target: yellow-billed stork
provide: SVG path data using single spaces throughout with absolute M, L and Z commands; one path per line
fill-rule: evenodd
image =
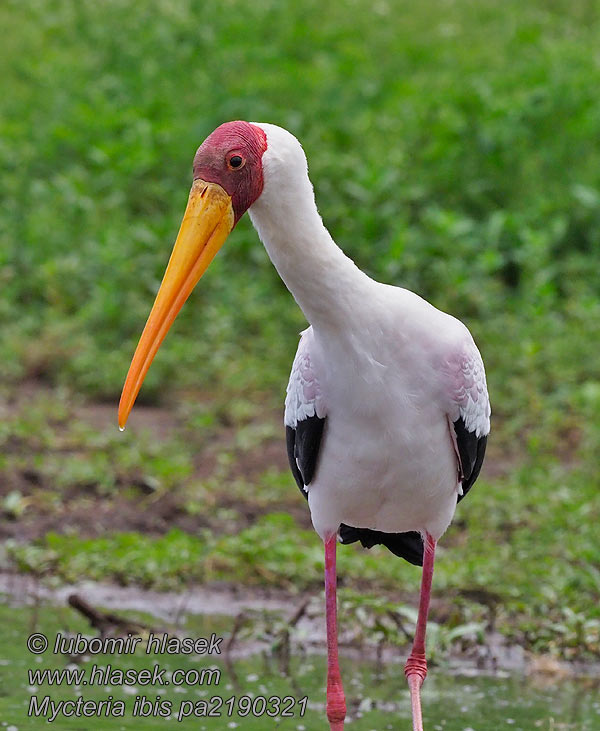
M 325 547 L 325 583 L 328 660 L 326 712 L 332 731 L 343 729 L 346 709 L 337 653 L 336 544 L 360 541 L 367 549 L 378 543 L 423 569 L 418 619 L 412 650 L 405 666 L 415 731 L 422 731 L 420 689 L 426 675 L 425 638 L 436 543 L 450 524 L 457 504 L 473 484 L 481 468 L 491 421 L 483 361 L 469 331 L 459 320 L 439 310 L 411 291 L 369 279 L 335 244 L 318 213 L 302 146 L 292 134 L 275 125 L 234 121 L 219 126 L 199 147 L 193 163 L 193 183 L 184 217 L 162 283 L 130 366 L 119 406 L 119 426 L 123 428 L 153 358 L 182 305 L 241 216 L 247 210 L 272 262 L 311 325 L 302 334 L 288 384 L 284 416 L 289 461 L 295 480 L 308 501 L 313 524 Z

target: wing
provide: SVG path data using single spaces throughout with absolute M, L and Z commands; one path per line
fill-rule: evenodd
M 448 414 L 451 435 L 457 455 L 461 487 L 458 502 L 464 497 L 474 484 L 482 467 L 490 426 L 491 411 L 483 362 L 475 344 L 470 336 L 468 340 L 448 357 L 444 365 L 446 393 L 448 397 Z
M 308 328 L 302 335 L 293 364 L 286 392 L 285 411 L 286 440 L 289 465 L 296 482 L 302 494 L 307 498 L 306 486 L 310 484 L 315 474 L 326 420 L 326 411 L 319 383 L 314 371 L 310 351 L 313 340 L 312 328 Z M 388 533 L 340 524 L 340 538 L 343 545 L 360 541 L 363 547 L 370 548 L 377 544 L 385 545 L 391 552 L 415 565 L 423 565 L 423 540 L 418 532 L 396 533 Z
M 313 341 L 312 327 L 302 333 L 301 338 L 293 364 L 286 392 L 284 423 L 286 427 L 286 438 L 288 458 L 291 470 L 301 492 L 306 496 L 305 487 L 310 484 L 315 474 L 325 421 L 325 411 L 319 384 L 313 368 L 310 352 L 310 347 Z
M 475 432 L 469 432 L 466 428 L 464 420 L 460 418 L 453 423 L 459 460 L 459 477 L 461 481 L 461 489 L 456 502 L 460 502 L 474 484 L 480 472 L 484 459 L 487 441 L 487 435 L 477 437 Z

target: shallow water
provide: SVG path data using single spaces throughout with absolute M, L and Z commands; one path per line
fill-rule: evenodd
M 87 626 L 68 610 L 42 606 L 34 617 L 31 609 L 0 606 L 0 728 L 27 729 L 196 729 L 275 729 L 303 731 L 326 729 L 323 686 L 325 660 L 323 656 L 303 655 L 291 657 L 286 669 L 270 653 L 261 653 L 225 664 L 222 656 L 153 654 L 99 655 L 69 667 L 85 671 L 82 684 L 29 686 L 28 669 L 65 668 L 67 660 L 50 652 L 57 631 L 88 632 Z M 423 689 L 424 718 L 426 731 L 495 731 L 502 729 L 529 731 L 533 729 L 597 731 L 600 727 L 600 693 L 598 679 L 584 677 L 545 684 L 522 676 L 497 677 L 464 675 L 433 667 Z M 410 707 L 401 664 L 384 665 L 343 657 L 341 662 L 349 709 L 348 728 L 357 731 L 381 731 L 387 729 L 410 729 Z M 111 682 L 100 685 L 87 685 L 93 665 L 138 671 L 159 664 L 168 680 L 177 668 L 189 673 L 190 682 L 204 669 L 217 668 L 222 673 L 216 683 L 189 682 L 175 687 Z M 50 712 L 28 718 L 32 695 L 41 703 L 47 695 L 57 704 L 60 700 L 74 701 L 80 696 L 97 702 L 112 698 L 114 714 L 118 701 L 124 703 L 124 716 L 106 716 L 106 708 L 91 717 L 69 717 L 60 711 L 52 725 L 45 721 Z M 203 617 L 200 623 L 196 617 L 187 630 L 190 638 L 225 633 L 222 618 Z M 26 641 L 32 631 L 44 633 L 50 641 L 49 650 L 37 656 L 27 650 Z M 136 699 L 143 696 L 166 716 L 133 717 Z M 273 697 L 291 698 L 277 708 Z M 214 717 L 191 715 L 212 710 Z M 147 646 L 145 637 L 138 650 Z M 284 718 L 284 707 L 291 715 Z

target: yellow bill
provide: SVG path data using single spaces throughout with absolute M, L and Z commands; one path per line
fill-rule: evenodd
M 231 198 L 220 185 L 195 179 L 191 189 L 187 206 L 168 265 L 156 298 L 137 347 L 125 381 L 119 405 L 118 418 L 119 428 L 124 428 L 144 379 L 155 356 L 171 325 L 188 297 L 233 228 L 235 221 Z

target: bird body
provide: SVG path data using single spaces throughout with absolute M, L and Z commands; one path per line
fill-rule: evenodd
M 322 538 L 338 531 L 339 524 L 391 533 L 410 531 L 428 532 L 437 540 L 444 533 L 454 515 L 461 478 L 449 420 L 458 418 L 451 364 L 465 357 L 481 365 L 481 358 L 468 330 L 459 320 L 439 310 L 409 290 L 376 282 L 367 276 L 337 247 L 318 214 L 304 154 L 296 138 L 274 125 L 259 125 L 265 132 L 268 145 L 263 157 L 264 187 L 261 196 L 248 211 L 271 259 L 312 326 L 304 331 L 289 381 L 284 424 L 294 429 L 303 416 L 316 415 L 327 420 L 318 456 L 318 469 L 306 488 L 314 527 Z M 481 391 L 477 419 L 480 436 L 489 432 L 489 410 L 484 371 L 480 365 Z
M 302 349 L 309 352 L 314 381 L 320 394 L 319 414 L 327 418 L 314 478 L 306 488 L 314 527 L 323 539 L 341 524 L 387 532 L 428 531 L 438 539 L 448 527 L 455 510 L 459 484 L 457 462 L 446 411 L 440 405 L 438 394 L 440 373 L 424 354 L 422 347 L 399 336 L 397 323 L 390 322 L 387 313 L 377 338 L 365 337 L 358 349 L 356 341 L 341 343 L 319 335 L 318 330 L 310 329 L 303 335 Z M 293 410 L 286 412 L 286 424 L 293 425 Z M 423 364 L 416 371 L 415 363 Z
M 302 146 L 289 132 L 271 124 L 232 122 L 219 126 L 199 148 L 194 159 L 194 181 L 181 227 L 160 289 L 132 361 L 119 406 L 119 425 L 123 427 L 151 362 L 179 310 L 240 217 L 247 211 L 274 265 L 311 325 L 301 335 L 287 390 L 284 419 L 291 471 L 308 502 L 314 527 L 325 543 L 325 576 L 328 655 L 327 714 L 332 731 L 343 730 L 346 709 L 337 655 L 335 543 L 360 540 L 366 548 L 380 542 L 412 563 L 423 565 L 420 607 L 413 648 L 404 670 L 410 687 L 414 731 L 422 731 L 420 688 L 426 675 L 425 634 L 436 543 L 451 522 L 457 503 L 472 486 L 481 468 L 491 419 L 483 362 L 468 329 L 459 321 L 408 290 L 376 282 L 359 269 L 335 244 L 318 212 Z

